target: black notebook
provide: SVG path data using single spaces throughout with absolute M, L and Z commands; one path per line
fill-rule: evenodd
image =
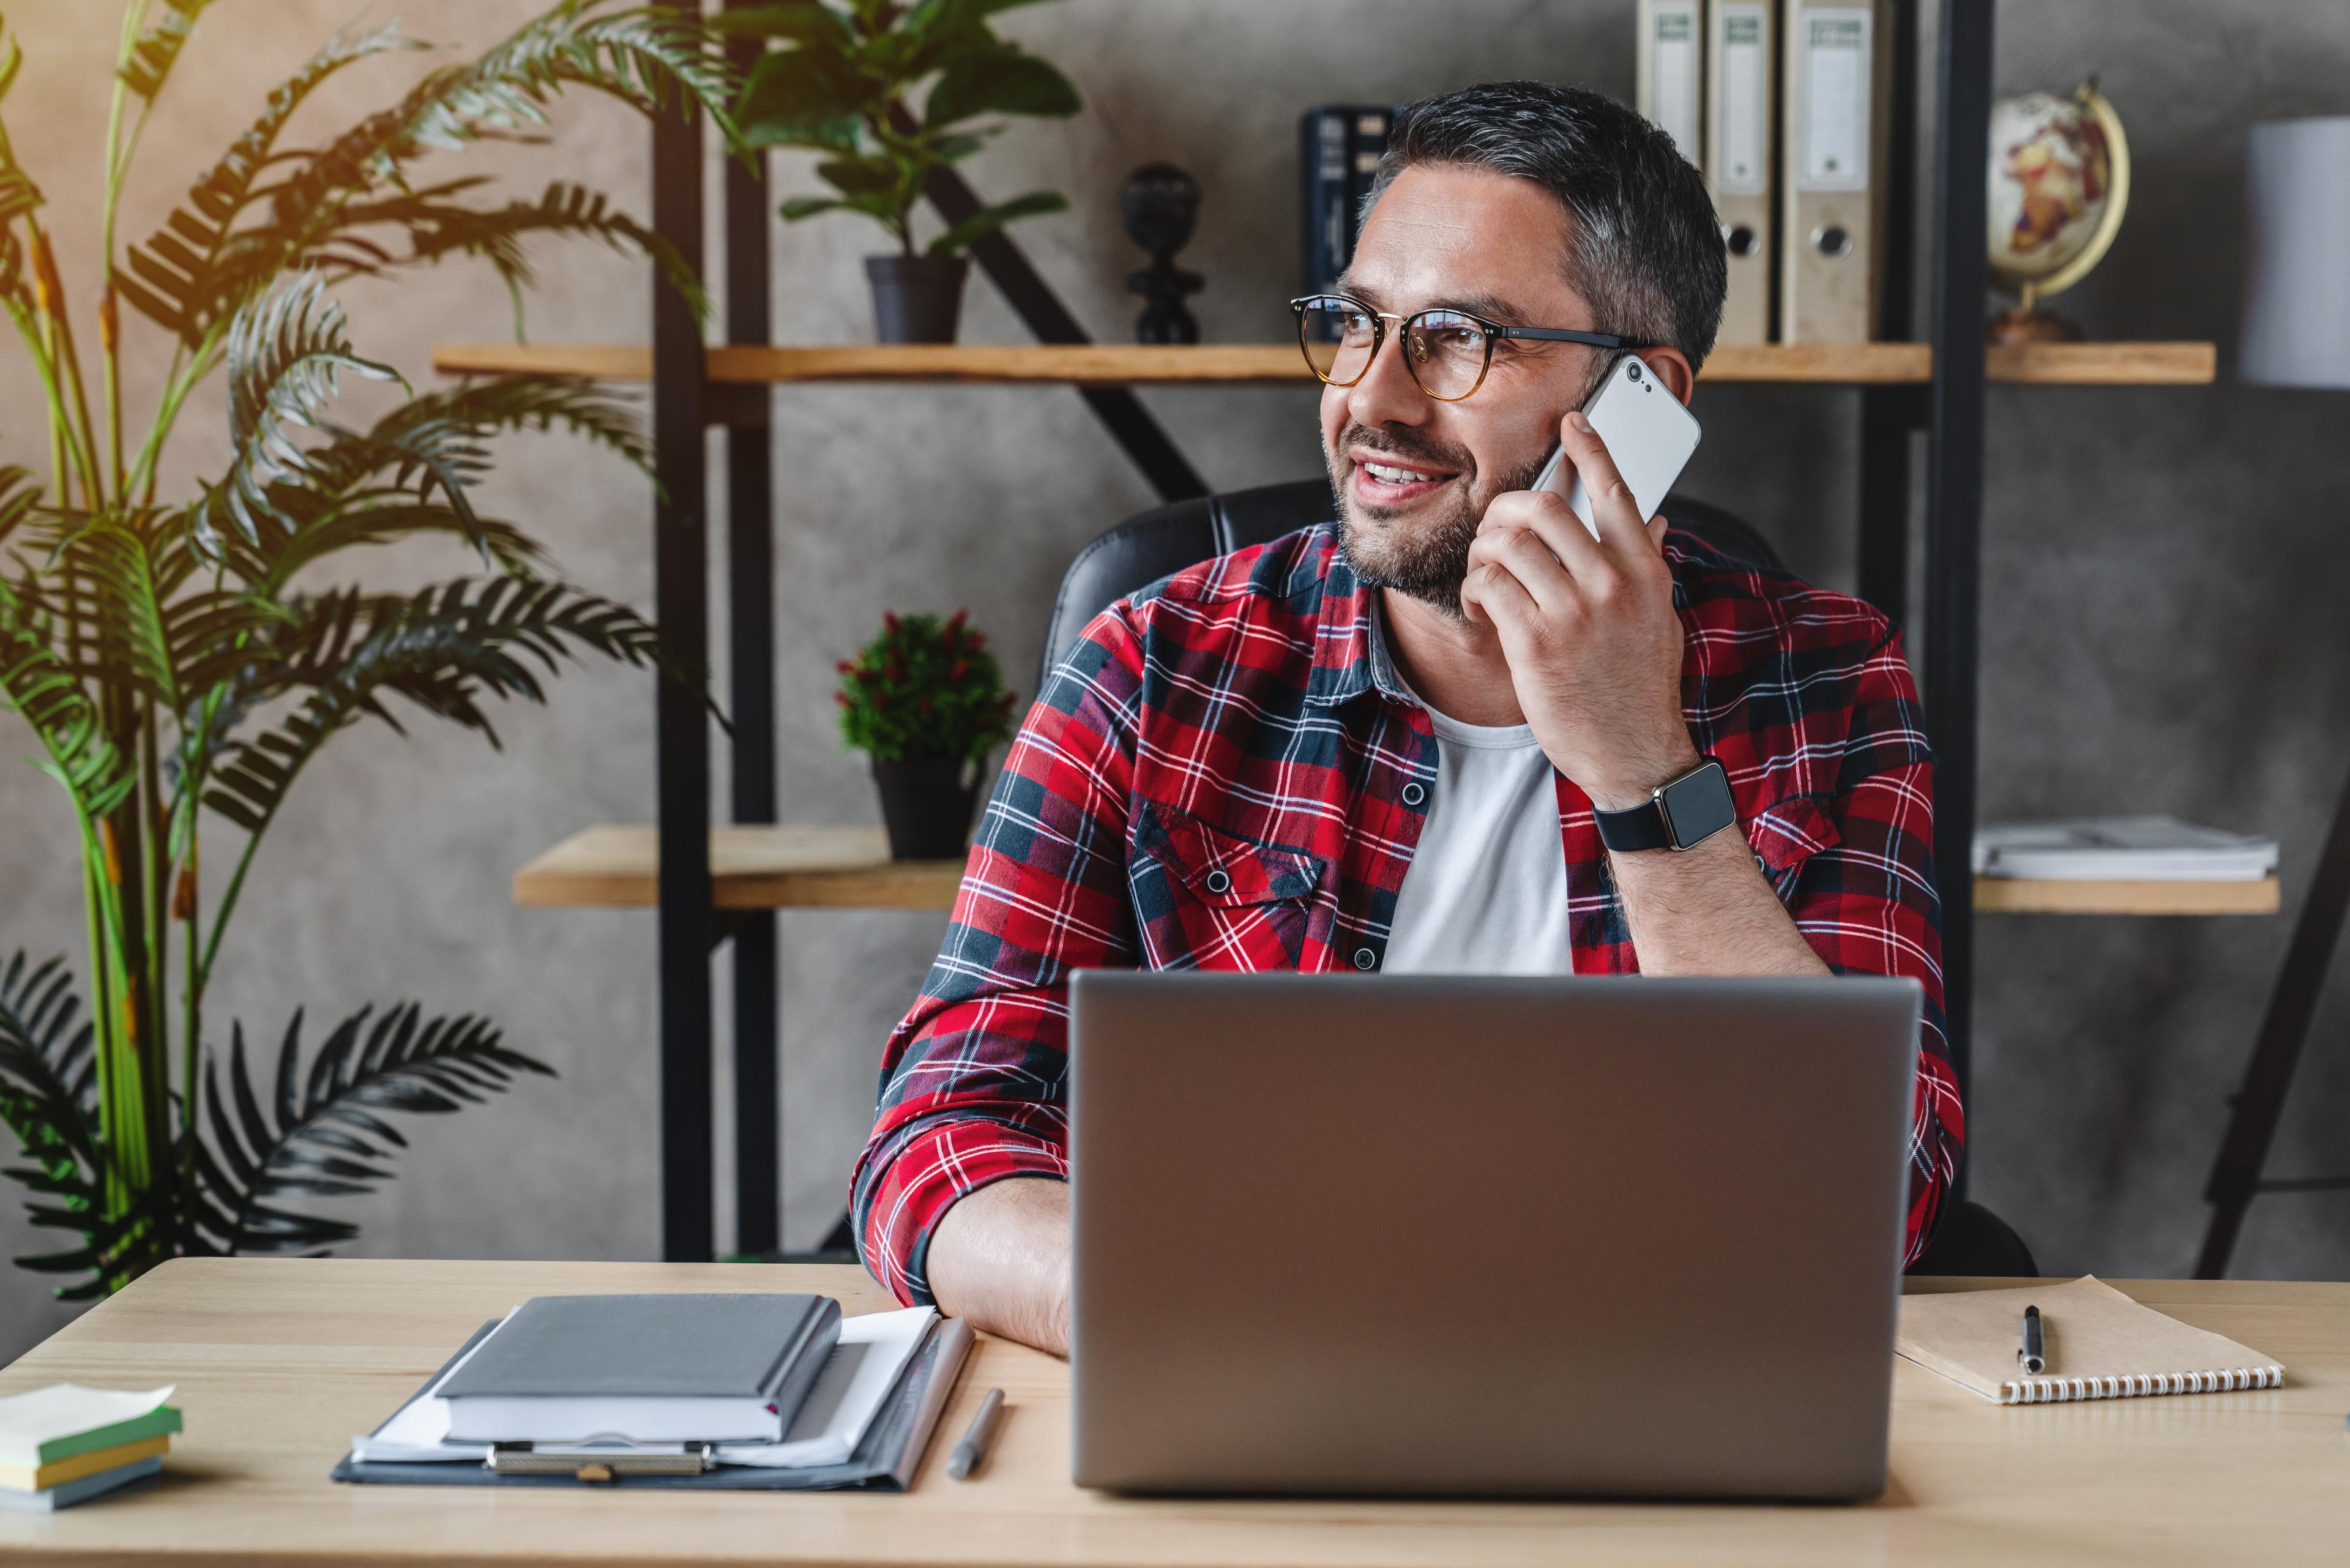
M 573 1443 L 618 1438 L 637 1442 L 779 1441 L 837 1337 L 841 1313 L 836 1300 L 809 1294 L 731 1293 L 701 1294 L 620 1294 L 534 1297 L 512 1313 L 452 1371 L 437 1392 L 450 1403 L 452 1442 Z

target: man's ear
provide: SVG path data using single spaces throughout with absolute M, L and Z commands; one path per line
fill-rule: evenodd
M 1685 356 L 1678 348 L 1668 346 L 1639 349 L 1638 355 L 1673 395 L 1686 406 L 1693 394 L 1695 372 Z

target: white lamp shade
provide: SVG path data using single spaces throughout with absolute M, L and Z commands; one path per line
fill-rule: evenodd
M 2249 266 L 2239 373 L 2245 382 L 2286 387 L 2350 389 L 2350 115 L 2262 122 L 2250 127 L 2247 145 Z

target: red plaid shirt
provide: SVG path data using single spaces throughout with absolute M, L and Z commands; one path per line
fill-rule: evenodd
M 929 1302 L 924 1258 L 935 1224 L 963 1194 L 1008 1176 L 1066 1177 L 1066 977 L 1077 968 L 1376 971 L 1419 835 L 1428 799 L 1439 753 L 1428 715 L 1397 680 L 1374 621 L 1375 593 L 1360 586 L 1324 525 L 1191 567 L 1114 606 L 1093 622 L 1031 711 L 1001 773 L 968 864 L 940 957 L 885 1051 L 876 1125 L 852 1181 L 856 1225 L 869 1270 L 908 1303 Z M 1898 634 L 1866 603 L 1732 562 L 1676 532 L 1665 542 L 1686 637 L 1682 704 L 1694 742 L 1725 766 L 1751 845 L 1799 929 L 1832 970 L 1915 976 L 1927 992 L 1912 1142 L 1908 1257 L 1922 1248 L 1960 1158 L 1964 1121 L 1943 1038 L 1938 905 L 1931 860 L 1930 758 Z M 1563 775 L 1556 780 L 1575 971 L 1632 974 L 1638 962 L 1586 796 Z

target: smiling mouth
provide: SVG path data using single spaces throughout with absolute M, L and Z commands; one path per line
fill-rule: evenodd
M 1355 458 L 1354 479 L 1357 493 L 1367 501 L 1388 504 L 1414 498 L 1437 489 L 1455 477 L 1454 472 L 1424 468 L 1358 452 Z

